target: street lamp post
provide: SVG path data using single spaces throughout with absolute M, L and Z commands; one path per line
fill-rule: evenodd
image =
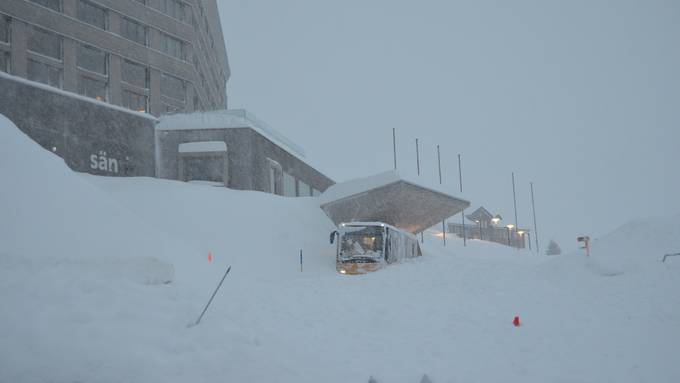
M 489 232 L 493 234 L 492 236 L 490 233 L 490 240 L 495 242 L 499 241 L 497 228 L 502 219 L 500 215 L 497 214 L 497 215 L 492 218 L 491 221 L 493 225 L 493 230 Z
M 520 244 L 522 249 L 523 248 L 524 248 L 525 241 L 524 237 L 525 231 L 523 230 L 517 230 L 517 233 L 522 241 L 517 243 L 517 249 L 520 249 Z
M 482 224 L 481 220 L 476 220 L 476 222 L 477 222 L 479 226 L 480 240 L 483 240 L 482 229 Z
M 508 246 L 511 246 L 511 240 L 510 233 L 512 229 L 515 226 L 512 224 L 508 224 L 506 225 L 508 237 Z

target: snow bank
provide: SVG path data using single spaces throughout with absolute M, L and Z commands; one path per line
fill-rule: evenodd
M 615 277 L 604 277 L 584 268 L 582 263 L 572 263 L 471 239 L 464 248 L 460 239 L 447 237 L 447 246 L 429 231 L 424 235 L 423 257 L 392 265 L 375 273 L 349 277 L 335 273 L 335 247 L 327 242 L 333 226 L 312 198 L 283 198 L 265 193 L 239 191 L 150 178 L 108 178 L 72 173 L 58 157 L 39 148 L 7 121 L 0 119 L 0 215 L 0 382 L 365 382 L 372 375 L 380 382 L 416 382 L 426 373 L 432 381 L 566 382 L 675 382 L 680 380 L 680 366 L 675 362 L 680 336 L 680 269 L 658 262 L 658 253 L 675 246 L 676 231 L 656 235 L 656 229 L 633 229 L 644 238 L 654 235 L 654 251 L 638 253 L 639 237 L 622 233 L 597 241 L 592 258 L 606 259 L 626 250 L 631 269 Z M 200 313 L 228 264 L 234 268 L 199 326 L 187 327 Z M 632 268 L 633 262 L 643 259 L 656 267 Z M 519 315 L 523 326 L 513 327 L 512 318 Z M 300 272 L 300 249 L 304 258 L 304 272 Z
M 666 265 L 661 264 L 664 254 L 680 252 L 680 214 L 671 216 L 641 219 L 635 220 L 625 224 L 605 236 L 592 240 L 590 257 L 585 257 L 585 250 L 580 250 L 564 255 L 556 257 L 553 263 L 546 265 L 548 272 L 572 273 L 576 270 L 586 270 L 598 276 L 612 277 L 630 273 L 652 272 L 665 267 L 675 267 L 676 262 L 680 265 L 680 259 L 669 258 Z

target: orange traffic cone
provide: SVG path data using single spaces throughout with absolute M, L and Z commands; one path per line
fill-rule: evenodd
M 208 257 L 208 261 L 211 262 L 212 262 L 213 258 L 212 252 L 209 252 Z
M 515 316 L 513 321 L 513 325 L 516 327 L 519 327 L 520 325 L 520 320 L 519 316 Z

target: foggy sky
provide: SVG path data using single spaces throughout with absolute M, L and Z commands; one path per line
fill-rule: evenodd
M 246 108 L 304 148 L 311 163 L 337 182 L 392 169 L 392 128 L 396 128 L 399 173 L 415 175 L 415 138 L 420 138 L 423 179 L 437 183 L 436 144 L 441 146 L 444 185 L 458 195 L 457 153 L 462 154 L 464 195 L 475 208 L 481 205 L 504 218 L 504 223 L 514 222 L 511 173 L 516 172 L 519 226 L 532 226 L 528 183 L 534 181 L 539 234 L 543 251 L 549 239 L 554 237 L 565 251 L 576 247 L 576 235 L 600 236 L 632 219 L 680 212 L 680 3 L 675 1 L 419 1 L 228 1 L 218 1 L 232 74 L 228 84 L 229 108 Z

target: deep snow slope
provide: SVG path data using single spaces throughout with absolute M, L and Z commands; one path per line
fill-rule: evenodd
M 542 382 L 674 382 L 680 380 L 680 365 L 675 363 L 680 336 L 680 258 L 659 262 L 664 252 L 678 251 L 678 217 L 634 222 L 596 242 L 590 260 L 578 253 L 552 258 L 472 240 L 466 246 L 450 237 L 445 248 L 435 236 L 426 236 L 423 257 L 362 276 L 342 276 L 334 270 L 334 247 L 327 243 L 332 225 L 319 208 L 317 198 L 288 198 L 163 180 L 97 177 L 70 172 L 59 158 L 41 149 L 7 122 L 0 120 L 0 180 L 0 199 L 0 382 L 366 382 L 371 374 L 380 382 L 417 382 L 424 372 L 436 383 L 465 381 Z M 199 326 L 187 327 L 200 313 L 228 264 L 234 268 Z M 519 329 L 511 326 L 514 315 L 522 317 Z M 304 272 L 300 272 L 299 251 L 304 250 Z

